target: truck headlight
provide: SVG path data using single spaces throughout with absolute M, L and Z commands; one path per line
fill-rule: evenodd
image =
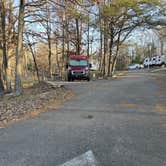
M 71 69 L 70 65 L 68 68 L 68 71 L 72 70 Z
M 87 71 L 89 71 L 89 68 L 87 67 L 84 69 Z

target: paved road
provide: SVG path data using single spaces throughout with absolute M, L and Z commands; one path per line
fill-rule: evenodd
M 101 80 L 97 81 L 77 83 L 77 82 L 66 85 L 75 91 L 75 97 L 71 100 L 66 102 L 63 108 L 57 110 L 53 110 L 42 114 L 38 117 L 20 122 L 5 129 L 0 129 L 0 166 L 56 166 L 88 151 L 92 151 L 101 166 L 166 166 L 166 79 L 166 75 L 151 76 L 147 73 L 140 73 L 132 72 L 116 80 Z

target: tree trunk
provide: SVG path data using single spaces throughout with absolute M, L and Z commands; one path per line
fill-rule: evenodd
M 100 26 L 99 24 L 100 30 L 100 44 L 99 59 L 99 76 L 104 76 L 102 75 L 103 71 L 103 66 L 104 68 L 103 63 L 103 32 L 102 27 L 103 29 L 102 19 L 101 10 L 99 5 L 99 20 Z
M 80 55 L 80 36 L 79 27 L 79 23 L 78 18 L 75 19 L 76 25 L 76 54 L 79 55 Z
M 90 32 L 89 21 L 88 24 L 88 33 L 87 40 L 88 44 L 87 42 L 88 45 L 87 50 L 87 56 L 89 57 L 90 52 L 89 54 L 90 50 L 90 34 L 89 30 Z
M 18 25 L 18 34 L 17 41 L 16 54 L 16 58 L 15 75 L 15 96 L 18 96 L 22 94 L 22 90 L 21 75 L 21 56 L 23 52 L 23 37 L 24 21 L 24 12 L 25 4 L 25 0 L 20 0 L 19 12 Z
M 62 36 L 63 39 L 62 44 L 62 56 L 61 69 L 61 78 L 63 79 L 64 78 L 65 64 L 64 65 L 65 61 L 65 26 L 63 21 L 63 25 Z
M 2 45 L 3 61 L 3 65 L 4 75 L 6 86 L 6 90 L 7 92 L 11 92 L 12 88 L 11 90 L 11 83 L 8 77 L 8 61 L 7 57 L 6 42 L 6 18 L 5 18 L 6 16 L 5 5 L 3 1 L 1 2 L 0 3 L 0 7 L 1 21 L 2 37 Z
M 114 56 L 113 60 L 110 73 L 111 73 L 111 78 L 113 76 L 115 69 L 117 59 L 119 52 L 119 43 L 117 46 L 115 58 Z
M 120 41 L 121 31 L 120 31 L 118 35 L 117 44 L 116 53 L 114 58 L 113 59 L 113 60 L 110 73 L 111 73 L 111 78 L 113 75 L 114 71 L 117 59 L 119 52 Z
M 67 61 L 68 61 L 70 54 L 69 56 L 70 46 L 69 32 L 69 22 L 67 18 L 66 19 L 66 26 L 65 24 L 66 30 L 66 36 L 67 50 L 67 56 L 66 57 Z
M 51 68 L 52 64 L 51 62 L 52 50 L 51 43 L 50 34 L 48 34 L 48 66 L 49 78 L 51 78 L 51 72 L 52 66 Z
M 51 60 L 52 54 L 51 39 L 51 30 L 50 15 L 50 11 L 48 5 L 46 8 L 48 16 L 47 14 L 46 30 L 47 32 L 48 48 L 48 77 L 51 78 L 52 72 L 52 65 Z
M 32 55 L 35 67 L 37 77 L 38 81 L 39 83 L 40 81 L 39 72 L 38 67 L 35 56 L 35 54 L 30 43 L 30 41 L 28 41 L 28 44 Z
M 107 73 L 107 77 L 112 76 L 110 74 L 111 70 L 110 66 L 111 67 L 112 54 L 113 44 L 114 37 L 113 32 L 113 30 L 112 21 L 109 26 L 110 34 L 110 38 L 109 47 L 109 51 L 108 64 Z
M 107 24 L 105 18 L 104 20 L 104 49 L 103 62 L 102 66 L 103 68 L 103 74 L 101 75 L 105 76 L 106 72 L 105 68 L 106 70 L 106 58 L 108 51 L 108 37 Z
M 4 87 L 1 75 L 1 68 L 0 71 L 0 96 L 1 98 L 4 94 Z

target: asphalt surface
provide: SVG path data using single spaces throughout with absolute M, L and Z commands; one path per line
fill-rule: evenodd
M 20 122 L 9 127 L 0 129 L 0 166 L 57 166 L 82 154 L 90 150 L 94 155 L 100 166 L 166 166 L 166 79 L 166 75 L 157 75 L 140 72 L 132 72 L 115 80 L 102 80 L 87 82 L 76 82 L 65 85 L 75 91 L 75 97 L 65 103 L 61 109 L 57 110 L 51 110 L 47 113 L 43 113 L 37 117 Z

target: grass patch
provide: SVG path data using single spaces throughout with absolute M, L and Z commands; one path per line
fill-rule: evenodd
M 128 70 L 117 70 L 117 72 L 116 70 L 114 74 L 120 74 L 126 72 Z
M 156 70 L 152 71 L 152 73 L 165 74 L 166 74 L 166 69 L 158 69 L 160 70 Z

